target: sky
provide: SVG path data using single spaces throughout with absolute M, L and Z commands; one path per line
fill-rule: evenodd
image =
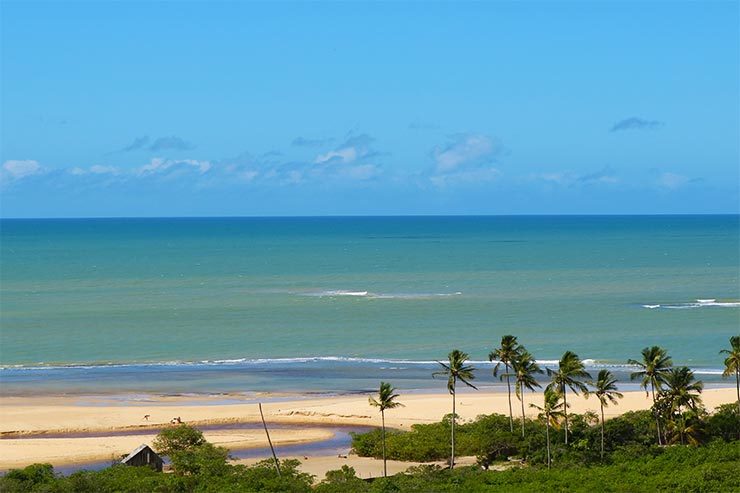
M 10 217 L 225 216 L 455 214 L 651 214 L 740 212 L 740 13 L 738 1 L 682 2 L 454 2 L 415 3 L 311 2 L 45 2 L 0 0 L 0 163 L 0 216 Z

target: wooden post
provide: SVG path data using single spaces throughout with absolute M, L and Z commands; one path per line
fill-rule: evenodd
M 282 477 L 279 462 L 276 456 L 274 448 L 270 438 L 269 432 L 265 421 L 262 409 L 261 403 L 258 403 L 260 413 L 263 425 L 274 460 L 277 472 L 279 477 Z

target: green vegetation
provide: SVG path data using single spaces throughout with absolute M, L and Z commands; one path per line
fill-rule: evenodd
M 546 458 L 542 454 L 544 423 L 528 422 L 527 441 L 510 431 L 508 416 L 500 415 L 481 416 L 474 422 L 459 425 L 460 448 L 469 451 L 485 447 L 491 457 L 479 457 L 482 466 L 487 459 L 503 460 L 512 453 L 526 457 L 526 463 L 503 471 L 490 471 L 480 466 L 459 467 L 453 470 L 430 466 L 411 467 L 407 472 L 369 482 L 359 479 L 351 467 L 329 472 L 322 483 L 313 486 L 313 477 L 298 470 L 299 461 L 281 460 L 282 477 L 278 476 L 272 460 L 267 460 L 250 467 L 228 464 L 224 450 L 206 442 L 177 452 L 184 454 L 171 474 L 159 473 L 147 467 L 114 466 L 97 472 L 81 471 L 65 477 L 55 474 L 51 464 L 37 464 L 9 472 L 0 479 L 0 491 L 7 493 L 31 492 L 44 493 L 234 492 L 358 493 L 387 492 L 529 492 L 533 491 L 618 492 L 650 492 L 654 491 L 709 492 L 735 491 L 740 483 L 740 447 L 734 438 L 740 419 L 735 404 L 722 406 L 716 413 L 702 418 L 706 429 L 704 445 L 659 447 L 654 444 L 655 422 L 650 411 L 627 413 L 604 423 L 608 455 L 602 463 L 599 454 L 598 427 L 590 427 L 582 416 L 571 415 L 573 441 L 569 447 L 558 441 L 554 447 L 552 470 L 545 467 Z M 413 446 L 401 446 L 407 442 L 432 444 L 432 451 L 443 457 L 447 455 L 449 422 L 448 418 L 441 423 L 415 426 L 412 432 L 388 434 L 398 437 L 395 445 L 409 457 L 415 457 Z M 373 448 L 380 447 L 379 431 L 356 436 L 355 442 Z M 390 457 L 399 451 L 389 446 Z
M 341 477 L 341 485 L 328 479 L 317 487 L 316 491 L 322 493 L 342 492 L 347 493 L 363 493 L 397 491 L 402 492 L 515 492 L 527 493 L 535 491 L 570 492 L 650 492 L 661 491 L 684 492 L 724 492 L 737 491 L 737 486 L 740 482 L 740 447 L 735 443 L 716 442 L 701 448 L 688 447 L 646 448 L 640 456 L 632 451 L 623 453 L 617 462 L 601 465 L 574 465 L 559 469 L 549 469 L 538 467 L 519 467 L 504 471 L 486 471 L 477 467 L 462 467 L 453 471 L 427 466 L 413 468 L 406 474 L 401 474 L 367 483 L 356 481 L 346 472 Z M 652 423 L 652 415 L 647 416 Z
M 664 449 L 655 446 L 656 423 L 650 410 L 629 412 L 603 422 L 604 459 L 601 454 L 602 422 L 593 423 L 587 415 L 571 414 L 571 443 L 566 447 L 564 443 L 564 430 L 551 425 L 560 421 L 556 415 L 562 409 L 553 407 L 563 402 L 552 401 L 550 431 L 543 416 L 537 421 L 527 420 L 525 424 L 527 432 L 524 439 L 519 433 L 510 433 L 507 416 L 496 414 L 480 416 L 474 421 L 458 424 L 456 438 L 458 455 L 477 456 L 479 464 L 485 468 L 494 463 L 512 458 L 517 458 L 532 466 L 547 465 L 546 444 L 548 432 L 552 438 L 552 463 L 555 467 L 571 464 L 597 464 L 614 461 L 614 455 L 626 454 L 625 450 L 637 452 Z M 387 458 L 396 460 L 425 462 L 446 459 L 451 419 L 449 415 L 439 423 L 413 425 L 410 431 L 389 431 L 387 435 Z M 705 445 L 717 440 L 728 442 L 736 440 L 737 430 L 740 426 L 740 418 L 734 405 L 723 405 L 713 414 L 699 413 L 695 416 L 703 433 L 694 445 Z M 381 458 L 381 437 L 379 429 L 365 433 L 353 435 L 353 451 L 361 456 Z M 556 392 L 551 391 L 551 396 L 560 398 Z

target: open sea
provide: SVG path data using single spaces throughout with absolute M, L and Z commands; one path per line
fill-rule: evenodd
M 729 336 L 740 334 L 740 216 L 578 216 L 120 219 L 0 220 L 0 389 L 3 395 L 50 393 L 90 393 L 353 392 L 376 388 L 381 378 L 404 390 L 444 389 L 444 382 L 430 377 L 440 359 L 455 347 L 470 353 L 483 386 L 495 385 L 486 356 L 504 334 L 515 334 L 543 364 L 551 364 L 566 350 L 574 350 L 593 369 L 608 365 L 626 380 L 628 358 L 638 358 L 641 348 L 655 344 L 667 347 L 675 363 L 691 366 L 706 383 L 719 385 L 722 360 L 717 351 L 728 346 Z

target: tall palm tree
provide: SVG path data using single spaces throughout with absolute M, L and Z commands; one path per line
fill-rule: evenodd
M 588 389 L 585 383 L 580 380 L 591 379 L 591 375 L 585 371 L 585 367 L 583 363 L 576 354 L 570 351 L 566 351 L 558 362 L 558 370 L 547 369 L 547 373 L 552 379 L 552 383 L 547 387 L 553 387 L 562 394 L 565 405 L 565 444 L 568 444 L 569 427 L 568 422 L 566 389 L 569 388 L 578 396 L 579 391 L 584 393 L 584 396 L 588 397 Z
M 702 401 L 700 395 L 703 389 L 703 382 L 695 380 L 693 371 L 684 366 L 684 367 L 673 368 L 666 374 L 664 383 L 666 388 L 660 392 L 658 399 L 665 403 L 665 409 L 674 422 L 673 428 L 677 433 L 680 439 L 682 445 L 684 442 L 684 438 L 691 434 L 691 427 L 686 425 L 686 417 L 684 413 L 685 408 L 695 415 L 701 408 Z
M 630 378 L 633 380 L 640 378 L 641 382 L 640 386 L 648 393 L 648 386 L 650 386 L 653 403 L 653 412 L 655 416 L 658 436 L 658 444 L 662 446 L 662 439 L 659 415 L 656 411 L 655 407 L 656 401 L 656 389 L 659 391 L 662 387 L 666 374 L 672 365 L 672 361 L 666 350 L 658 346 L 654 346 L 644 348 L 641 353 L 643 358 L 641 362 L 630 358 L 627 363 L 640 367 L 640 371 L 631 373 Z
M 474 372 L 475 368 L 469 365 L 465 365 L 470 356 L 456 348 L 448 354 L 448 363 L 437 362 L 442 366 L 443 370 L 433 373 L 433 376 L 442 375 L 447 376 L 448 380 L 447 387 L 452 397 L 451 441 L 451 450 L 450 469 L 454 468 L 455 448 L 456 394 L 456 385 L 458 380 L 470 387 L 476 390 L 478 389 L 469 381 L 475 379 Z
M 594 389 L 592 393 L 596 395 L 600 402 L 601 414 L 601 455 L 602 461 L 604 454 L 604 409 L 610 403 L 617 405 L 619 399 L 623 398 L 623 394 L 617 391 L 616 383 L 616 379 L 609 370 L 603 369 L 598 372 L 596 383 L 593 383 Z
M 547 388 L 544 393 L 544 406 L 542 407 L 530 403 L 530 407 L 541 411 L 539 417 L 545 421 L 546 425 L 547 460 L 548 469 L 551 465 L 550 428 L 550 426 L 559 428 L 560 419 L 564 418 L 565 412 L 565 403 L 560 401 L 562 396 L 557 390 L 551 388 Z
M 512 362 L 518 355 L 521 347 L 517 341 L 517 337 L 512 335 L 503 335 L 500 347 L 494 349 L 489 355 L 489 361 L 498 361 L 494 367 L 493 372 L 494 377 L 498 376 L 500 365 L 503 364 L 505 368 L 505 372 L 499 377 L 506 380 L 507 385 L 510 425 L 510 430 L 513 434 L 513 416 L 511 396 L 510 375 L 509 368 Z
M 732 336 L 730 339 L 731 350 L 724 349 L 720 351 L 720 354 L 728 354 L 724 361 L 725 368 L 723 372 L 723 377 L 728 377 L 734 373 L 736 380 L 736 384 L 738 411 L 740 414 L 740 336 Z
M 522 419 L 522 438 L 525 434 L 524 390 L 528 389 L 533 392 L 535 387 L 542 387 L 536 380 L 534 375 L 543 373 L 533 356 L 522 346 L 520 351 L 516 358 L 511 362 L 513 374 L 515 378 L 515 394 L 521 403 Z
M 369 397 L 369 403 L 371 406 L 378 407 L 382 418 L 382 447 L 383 465 L 384 477 L 387 476 L 386 443 L 386 432 L 384 416 L 384 410 L 400 407 L 404 405 L 394 400 L 400 396 L 394 392 L 397 390 L 389 383 L 381 381 L 377 401 L 374 397 Z

